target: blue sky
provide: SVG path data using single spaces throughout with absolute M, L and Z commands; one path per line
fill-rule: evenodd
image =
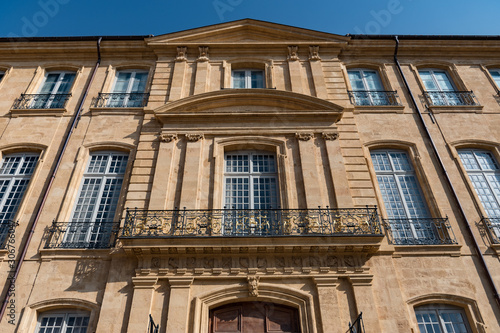
M 500 4 L 499 0 L 456 1 L 434 0 L 356 0 L 346 1 L 324 0 L 192 0 L 145 0 L 141 1 L 117 0 L 2 0 L 0 7 L 0 37 L 88 36 L 103 35 L 157 35 L 246 18 L 251 18 L 343 35 L 348 33 L 385 34 L 484 35 L 500 35 Z

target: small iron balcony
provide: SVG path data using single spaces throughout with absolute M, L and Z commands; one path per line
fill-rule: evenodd
M 363 208 L 341 209 L 320 208 L 318 209 L 268 209 L 264 210 L 250 209 L 178 210 L 151 211 L 145 210 L 127 210 L 126 219 L 121 238 L 148 238 L 171 237 L 218 237 L 287 236 L 381 236 L 378 214 L 376 208 Z
M 424 94 L 425 97 L 430 106 L 475 106 L 479 105 L 473 92 L 471 91 L 425 91 Z
M 399 97 L 396 91 L 348 91 L 351 103 L 358 106 L 400 106 Z
M 45 248 L 61 248 L 74 249 L 78 248 L 91 249 L 103 249 L 113 247 L 116 242 L 119 227 L 118 223 L 108 222 L 53 222 L 48 231 L 48 235 Z
M 489 235 L 490 235 L 491 241 L 494 244 L 500 244 L 500 217 L 494 217 L 490 218 L 484 217 L 481 220 L 488 231 Z
M 453 244 L 457 244 L 455 236 L 447 218 L 394 218 L 392 219 L 384 219 L 383 222 L 390 240 L 392 244 L 399 245 L 432 245 Z
M 13 105 L 13 109 L 55 109 L 64 108 L 68 100 L 71 96 L 71 94 L 21 94 L 20 98 L 17 99 Z
M 129 108 L 142 107 L 146 106 L 149 98 L 149 93 L 99 93 L 98 97 L 94 98 L 92 102 L 93 107 L 104 108 Z

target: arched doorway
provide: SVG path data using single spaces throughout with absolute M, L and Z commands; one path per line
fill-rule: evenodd
M 300 333 L 299 318 L 298 310 L 294 308 L 267 302 L 244 302 L 225 305 L 214 309 L 210 311 L 209 332 L 212 333 Z

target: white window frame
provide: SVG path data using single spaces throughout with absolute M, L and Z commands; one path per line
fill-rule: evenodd
M 129 154 L 117 151 L 97 151 L 91 153 L 86 164 L 84 174 L 81 181 L 76 199 L 71 214 L 71 221 L 64 238 L 64 242 L 74 243 L 74 237 L 79 237 L 85 233 L 85 240 L 77 240 L 78 243 L 89 244 L 98 243 L 100 240 L 92 240 L 93 236 L 99 237 L 111 231 L 112 224 L 116 221 L 117 215 L 117 210 L 119 206 L 119 199 L 123 191 L 123 184 L 127 168 Z M 119 189 L 117 189 L 117 194 L 118 200 L 116 204 L 115 211 L 112 218 L 97 220 L 97 216 L 100 212 L 99 208 L 103 198 L 104 189 L 106 185 L 106 180 L 121 179 L 122 182 Z M 82 197 L 82 192 L 86 179 L 101 179 L 93 210 L 89 210 L 87 213 L 91 211 L 91 217 L 87 218 L 83 221 L 75 216 L 77 212 L 77 207 L 80 200 L 89 200 L 89 197 Z M 104 173 L 98 172 L 89 172 L 89 167 L 92 160 L 93 156 L 109 156 Z M 113 156 L 120 156 L 126 159 L 123 169 L 123 173 L 113 173 L 109 172 Z
M 51 328 L 60 328 L 60 333 L 66 333 L 67 331 L 70 317 L 83 318 L 87 318 L 87 327 L 85 327 L 86 332 L 89 332 L 90 318 L 90 313 L 86 311 L 66 311 L 68 312 L 60 311 L 48 311 L 50 312 L 42 313 L 39 317 L 37 323 L 35 332 L 39 333 L 41 329 L 42 322 L 44 318 L 62 318 L 62 322 L 61 326 L 56 327 L 52 326 Z M 76 328 L 84 328 L 80 326 Z M 68 328 L 74 328 L 73 326 Z
M 378 153 L 383 153 L 387 155 L 392 170 L 375 170 L 376 177 L 383 176 L 389 176 L 393 178 L 396 185 L 397 192 L 405 215 L 404 217 L 388 216 L 389 221 L 401 219 L 404 220 L 408 219 L 410 227 L 410 231 L 414 239 L 425 238 L 426 234 L 428 230 L 426 225 L 422 225 L 417 228 L 419 224 L 419 219 L 430 219 L 431 215 L 428 204 L 424 195 L 411 158 L 407 151 L 394 149 L 375 149 L 370 152 L 372 160 L 372 165 L 374 165 L 373 160 L 373 154 Z M 405 196 L 400 178 L 402 176 L 413 177 L 417 192 L 416 194 L 423 204 L 425 209 L 419 216 L 411 216 L 407 200 L 408 196 Z M 391 154 L 392 153 L 405 154 L 410 168 L 410 170 L 396 170 Z M 407 231 L 409 230 L 395 230 L 394 228 L 392 233 L 395 240 L 403 238 L 408 238 Z M 387 215 L 389 213 L 384 198 L 382 198 Z M 379 190 L 382 192 L 379 181 L 377 180 Z M 419 234 L 419 230 L 422 235 L 421 237 Z M 399 236 L 403 233 L 404 237 Z
M 415 314 L 417 317 L 417 324 L 419 328 L 419 333 L 434 333 L 434 331 L 430 331 L 426 330 L 424 331 L 420 330 L 420 325 L 425 323 L 419 322 L 418 317 L 419 315 L 428 314 L 434 314 L 438 320 L 440 331 L 435 333 L 455 333 L 455 330 L 449 332 L 446 328 L 446 324 L 450 322 L 444 321 L 443 314 L 459 314 L 462 319 L 462 323 L 467 331 L 467 333 L 472 333 L 465 311 L 461 308 L 454 306 L 443 304 L 428 304 L 430 305 L 420 306 L 415 308 Z
M 375 69 L 365 68 L 348 68 L 347 71 L 349 81 L 353 92 L 367 91 L 368 92 L 382 92 L 376 96 L 380 98 L 374 99 L 375 95 L 368 93 L 366 97 L 359 98 L 359 96 L 355 96 L 356 102 L 360 104 L 357 105 L 368 105 L 372 106 L 381 105 L 390 105 L 385 94 L 386 90 L 379 71 Z M 372 72 L 376 74 L 377 82 L 379 86 L 379 89 L 374 90 L 370 88 L 364 74 L 366 72 Z M 361 81 L 363 84 L 363 89 L 356 89 L 353 84 L 349 76 L 350 72 L 359 72 L 361 77 Z M 382 98 L 379 97 L 382 93 Z
M 279 182 L 276 155 L 274 152 L 264 151 L 244 150 L 246 151 L 229 151 L 224 154 L 224 175 L 223 180 L 224 188 L 222 201 L 228 210 L 233 208 L 226 205 L 226 180 L 229 178 L 248 178 L 249 183 L 249 207 L 246 209 L 277 209 L 279 205 Z M 276 185 L 276 196 L 273 198 L 276 202 L 276 206 L 274 206 L 263 208 L 255 208 L 254 197 L 255 194 L 253 189 L 254 179 L 258 178 L 273 178 Z M 227 155 L 233 155 L 248 156 L 249 166 L 249 172 L 230 172 L 226 171 Z M 274 156 L 274 172 L 253 172 L 253 162 L 252 157 L 256 155 L 267 155 Z
M 252 72 L 258 72 L 262 73 L 262 86 L 260 89 L 265 88 L 266 88 L 266 86 L 265 71 L 261 69 L 233 69 L 231 72 L 231 87 L 235 89 L 258 89 L 260 88 L 252 88 L 252 80 L 251 76 Z M 236 72 L 244 72 L 245 81 L 245 85 L 244 88 L 239 88 L 234 86 L 234 73 Z
M 6 190 L 4 195 L 0 200 L 0 224 L 8 223 L 8 221 L 13 219 L 16 215 L 30 182 L 30 181 L 38 162 L 39 154 L 35 153 L 15 153 L 13 154 L 7 154 L 2 157 L 2 162 L 0 168 L 0 180 L 5 180 L 9 182 Z M 9 219 L 5 219 L 3 211 L 7 202 L 10 198 L 9 197 L 13 192 L 14 183 L 18 180 L 27 180 L 25 188 L 20 196 L 13 212 Z M 18 165 L 15 170 L 14 174 L 2 174 L 3 170 L 4 164 L 7 158 L 16 158 L 20 156 L 20 161 Z M 21 174 L 20 171 L 27 158 L 36 158 L 34 164 L 31 169 L 31 173 L 27 174 Z

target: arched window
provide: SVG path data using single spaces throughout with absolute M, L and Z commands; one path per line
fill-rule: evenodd
M 238 69 L 232 71 L 232 87 L 237 89 L 252 88 L 265 88 L 264 71 L 256 69 Z
M 31 108 L 38 109 L 44 109 L 63 108 L 67 100 L 76 75 L 74 72 L 58 71 L 48 72 L 45 77 L 42 85 L 41 85 L 37 95 L 34 99 Z
M 363 68 L 348 69 L 348 75 L 352 90 L 350 93 L 352 101 L 355 105 L 390 105 L 395 103 L 391 103 L 388 95 L 383 85 L 378 72 L 376 70 Z
M 129 155 L 117 152 L 96 152 L 91 154 L 81 183 L 77 200 L 73 212 L 70 225 L 65 236 L 65 241 L 66 247 L 80 247 L 93 248 L 108 247 L 118 202 L 120 196 L 124 175 L 127 166 L 128 156 Z
M 443 304 L 430 304 L 428 305 L 420 306 L 415 308 L 415 312 L 420 332 L 421 333 L 470 333 L 471 331 L 464 310 L 455 306 Z
M 147 94 L 145 94 L 147 80 L 148 78 L 148 72 L 141 70 L 123 70 L 117 72 L 112 91 L 110 95 L 106 107 L 143 107 L 147 102 Z
M 90 317 L 89 312 L 75 310 L 73 311 L 50 311 L 39 316 L 36 331 L 38 333 L 86 333 L 88 328 Z

